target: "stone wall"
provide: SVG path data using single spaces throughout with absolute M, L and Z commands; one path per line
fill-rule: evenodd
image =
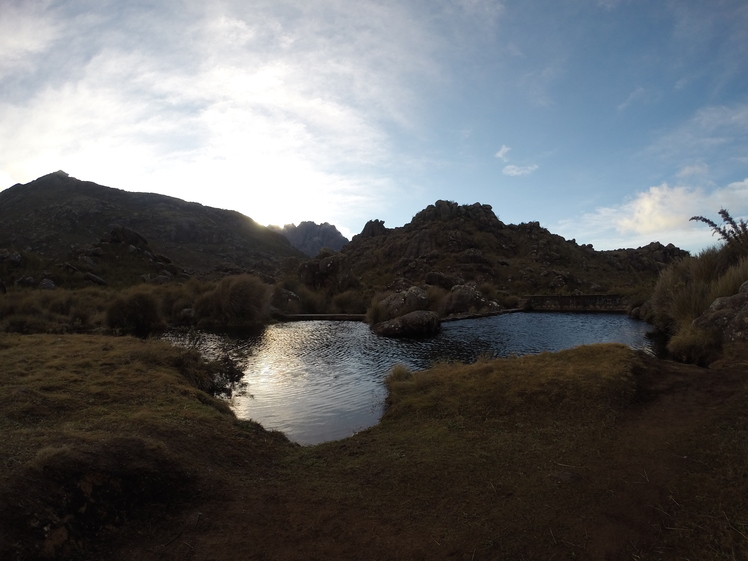
M 609 295 L 544 295 L 528 296 L 523 299 L 527 310 L 542 311 L 605 312 L 620 312 L 625 313 L 627 310 L 627 303 L 623 295 L 611 294 Z

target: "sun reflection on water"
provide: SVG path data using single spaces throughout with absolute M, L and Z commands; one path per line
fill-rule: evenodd
M 195 347 L 212 359 L 227 355 L 242 367 L 246 387 L 230 400 L 237 417 L 258 421 L 268 429 L 283 431 L 291 439 L 302 444 L 312 444 L 346 437 L 377 422 L 382 413 L 385 395 L 383 380 L 393 365 L 400 363 L 412 369 L 424 369 L 437 360 L 455 360 L 470 362 L 484 355 L 504 356 L 558 350 L 584 344 L 603 342 L 621 342 L 636 348 L 645 348 L 647 325 L 621 315 L 607 314 L 510 314 L 509 315 L 447 323 L 437 337 L 419 340 L 399 340 L 376 337 L 364 323 L 320 321 L 268 325 L 260 334 L 242 336 L 201 333 L 191 336 L 170 333 L 166 338 L 176 344 Z

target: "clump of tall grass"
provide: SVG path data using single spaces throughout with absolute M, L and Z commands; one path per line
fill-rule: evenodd
M 154 331 L 163 326 L 156 299 L 148 292 L 136 289 L 120 296 L 114 300 L 107 311 L 107 325 L 118 333 L 129 334 L 144 338 Z
M 720 250 L 711 248 L 701 252 L 697 257 L 686 258 L 672 265 L 661 274 L 653 291 L 652 302 L 655 314 L 655 325 L 664 331 L 674 333 L 688 326 L 708 308 L 715 299 L 736 294 L 744 281 L 748 280 L 748 257 L 742 259 L 735 264 L 719 273 L 719 268 L 715 266 L 720 260 Z
M 33 289 L 10 289 L 7 294 L 0 295 L 0 331 L 23 333 L 69 333 L 90 331 L 103 326 L 106 310 L 112 300 L 113 295 L 111 290 L 94 287 L 78 290 L 59 289 L 52 291 L 44 291 Z
M 336 295 L 332 299 L 332 310 L 334 313 L 349 314 L 364 314 L 367 310 L 367 301 L 365 296 L 360 290 L 354 289 L 350 289 L 346 291 Z
M 221 280 L 216 287 L 200 296 L 195 303 L 195 313 L 197 318 L 202 325 L 241 326 L 252 325 L 264 322 L 269 316 L 269 297 L 270 289 L 257 277 L 246 274 L 227 277 Z
M 735 295 L 748 277 L 748 226 L 743 220 L 736 222 L 724 208 L 719 212 L 726 226 L 720 226 L 706 218 L 699 216 L 690 219 L 707 223 L 723 240 L 723 246 L 706 249 L 695 257 L 688 257 L 673 264 L 662 272 L 656 284 L 650 301 L 654 316 L 654 322 L 658 329 L 672 336 L 667 349 L 677 358 L 690 362 L 704 363 L 714 359 L 721 344 L 719 333 L 699 329 L 692 325 L 693 321 L 704 313 L 717 298 Z

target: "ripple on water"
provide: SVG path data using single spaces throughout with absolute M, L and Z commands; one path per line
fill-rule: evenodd
M 412 369 L 423 369 L 438 361 L 473 362 L 481 356 L 507 356 L 560 350 L 584 344 L 618 342 L 637 348 L 650 349 L 646 335 L 647 325 L 618 314 L 521 313 L 445 323 L 439 335 L 430 339 L 404 340 L 377 337 L 364 323 L 324 321 L 296 322 L 268 326 L 260 334 L 243 337 L 204 333 L 192 338 L 174 333 L 166 337 L 175 344 L 194 346 L 211 359 L 227 354 L 242 364 L 245 374 L 246 392 L 231 399 L 231 404 L 238 417 L 258 421 L 269 429 L 284 431 L 290 439 L 303 444 L 312 444 L 346 437 L 376 423 L 381 415 L 385 396 L 384 377 L 394 364 L 403 364 Z

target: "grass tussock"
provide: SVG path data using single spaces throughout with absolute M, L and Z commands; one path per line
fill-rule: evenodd
M 653 312 L 653 320 L 658 329 L 673 336 L 668 344 L 668 349 L 676 358 L 703 364 L 718 357 L 721 341 L 718 333 L 708 333 L 692 326 L 692 322 L 704 313 L 717 298 L 735 295 L 743 283 L 748 280 L 748 257 L 732 258 L 735 247 L 729 246 L 720 248 L 711 248 L 703 251 L 695 257 L 688 257 L 672 265 L 662 272 L 656 284 L 650 301 Z
M 7 294 L 0 295 L 0 331 L 22 333 L 76 333 L 90 331 L 105 325 L 106 311 L 112 300 L 114 294 L 112 290 L 93 287 L 76 290 L 59 289 L 52 291 L 21 289 L 9 290 Z
M 270 289 L 257 277 L 251 275 L 230 276 L 221 280 L 214 289 L 200 296 L 195 303 L 195 312 L 199 321 L 205 325 L 212 324 L 227 326 L 234 326 L 255 325 L 264 322 L 269 316 L 269 297 Z
M 592 345 L 561 352 L 501 359 L 483 359 L 472 365 L 462 365 L 449 363 L 439 364 L 426 371 L 410 372 L 402 367 L 394 368 L 386 380 L 389 396 L 385 419 L 411 415 L 444 418 L 458 416 L 482 422 L 491 419 L 497 420 L 511 414 L 533 417 L 547 415 L 552 407 L 554 415 L 591 414 L 590 403 L 594 404 L 595 412 L 606 414 L 628 403 L 637 391 L 633 371 L 635 362 L 633 351 L 622 345 Z
M 200 322 L 207 327 L 253 326 L 266 321 L 269 315 L 269 287 L 252 275 L 229 276 L 218 282 L 207 282 L 191 279 L 183 283 L 156 285 L 143 283 L 119 289 L 108 287 L 90 287 L 72 290 L 61 288 L 52 291 L 15 287 L 0 295 L 0 332 L 31 333 L 84 333 L 109 331 L 119 334 L 128 334 L 144 337 L 168 326 L 189 326 Z

